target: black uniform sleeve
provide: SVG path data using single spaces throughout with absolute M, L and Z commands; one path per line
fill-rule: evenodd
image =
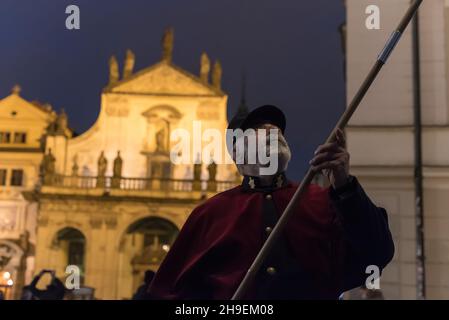
M 377 206 L 370 200 L 359 183 L 356 178 L 351 176 L 350 181 L 347 185 L 336 190 L 331 187 L 329 192 L 332 202 L 337 210 L 339 221 L 343 230 L 343 242 L 344 248 L 343 271 L 344 277 L 342 290 L 345 291 L 364 285 L 367 278 L 370 274 L 365 273 L 367 266 L 374 265 L 379 267 L 380 271 L 392 260 L 394 253 L 394 245 L 388 223 L 387 213 L 385 209 Z

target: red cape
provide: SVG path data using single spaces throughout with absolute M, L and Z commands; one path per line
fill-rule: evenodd
M 192 212 L 162 264 L 149 288 L 149 294 L 154 299 L 230 299 L 234 293 L 263 244 L 264 240 L 262 220 L 262 206 L 265 194 L 261 192 L 246 192 L 239 186 L 214 196 L 199 206 Z M 337 258 L 342 255 L 329 248 L 331 244 L 339 243 L 339 234 L 336 222 L 336 212 L 329 197 L 329 190 L 311 184 L 296 207 L 296 213 L 289 222 L 285 231 L 291 250 L 309 276 L 314 285 L 322 291 L 322 296 L 336 298 L 341 291 L 338 275 L 340 272 Z M 279 215 L 283 212 L 298 185 L 290 184 L 271 193 Z M 252 298 L 251 289 L 246 298 Z

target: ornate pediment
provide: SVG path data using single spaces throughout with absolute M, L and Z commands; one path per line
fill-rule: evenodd
M 170 63 L 161 62 L 153 66 L 139 72 L 129 78 L 117 83 L 112 86 L 106 88 L 106 91 L 117 93 L 154 94 L 159 95 L 186 95 L 213 96 L 222 95 L 221 91 L 203 82 L 195 76 Z

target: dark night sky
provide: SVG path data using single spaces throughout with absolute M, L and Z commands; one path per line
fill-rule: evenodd
M 157 62 L 161 55 L 160 40 L 165 27 L 171 25 L 175 28 L 174 63 L 198 75 L 201 51 L 205 50 L 212 59 L 220 59 L 223 66 L 223 88 L 230 96 L 228 112 L 233 115 L 240 97 L 241 75 L 243 69 L 247 75 L 247 100 L 251 107 L 267 103 L 280 105 L 287 116 L 287 136 L 293 152 L 290 174 L 295 179 L 300 179 L 315 147 L 324 140 L 345 106 L 345 87 L 343 79 L 342 53 L 338 28 L 345 18 L 341 0 L 146 0 L 0 0 L 0 98 L 8 95 L 12 86 L 17 83 L 21 84 L 23 97 L 51 103 L 56 110 L 66 108 L 71 126 L 81 133 L 94 123 L 100 109 L 100 94 L 108 79 L 108 58 L 115 53 L 121 62 L 128 47 L 136 53 L 136 71 Z M 81 31 L 65 30 L 65 7 L 71 4 L 79 5 L 81 12 Z

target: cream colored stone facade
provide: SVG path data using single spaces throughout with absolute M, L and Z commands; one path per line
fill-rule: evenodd
M 172 165 L 169 150 L 178 142 L 169 138 L 174 129 L 183 129 L 193 138 L 194 121 L 199 121 L 202 129 L 218 129 L 223 135 L 227 126 L 227 96 L 221 89 L 221 65 L 216 61 L 211 69 L 209 57 L 202 55 L 200 76 L 195 76 L 172 63 L 173 31 L 167 30 L 163 42 L 163 55 L 160 62 L 137 72 L 133 71 L 135 56 L 128 50 L 122 75 L 118 71 L 118 62 L 113 56 L 110 61 L 110 82 L 102 91 L 100 112 L 96 123 L 83 134 L 72 138 L 65 116 L 54 116 L 45 126 L 43 147 L 33 160 L 33 180 L 28 180 L 27 188 L 21 190 L 28 202 L 26 206 L 34 208 L 35 216 L 28 218 L 36 224 L 35 264 L 30 271 L 36 273 L 43 269 L 54 269 L 59 279 L 65 279 L 67 265 L 80 266 L 82 286 L 95 288 L 95 297 L 102 299 L 129 299 L 142 282 L 145 270 L 156 270 L 182 226 L 194 207 L 209 197 L 235 185 L 236 171 L 232 164 L 220 164 L 219 153 L 205 155 L 201 165 L 188 164 Z M 38 184 L 38 167 L 42 163 L 42 178 Z M 218 165 L 209 165 L 212 157 Z
M 385 271 L 380 284 L 387 299 L 416 299 L 415 228 L 414 182 L 413 109 L 412 46 L 411 28 L 408 28 L 387 65 L 350 123 L 348 130 L 348 146 L 351 154 L 352 173 L 358 176 L 371 197 L 379 204 L 387 208 L 396 246 L 396 253 L 393 261 Z M 448 102 L 449 74 L 449 12 L 444 0 L 424 1 L 420 13 L 421 63 L 423 134 L 425 242 L 427 290 L 427 299 L 449 299 L 449 153 L 446 147 L 449 140 L 449 106 Z M 352 97 L 382 48 L 387 38 L 407 9 L 411 1 L 405 0 L 347 0 L 347 99 Z M 375 4 L 381 8 L 381 30 L 366 30 L 365 25 L 365 7 Z
M 22 195 L 23 191 L 33 189 L 38 181 L 40 164 L 42 160 L 43 146 L 41 139 L 47 127 L 56 117 L 50 106 L 24 100 L 20 95 L 20 89 L 17 85 L 10 95 L 0 100 L 0 214 L 0 275 L 5 271 L 10 273 L 13 286 L 7 290 L 7 298 L 19 298 L 20 291 L 15 288 L 20 288 L 25 283 L 30 281 L 34 266 L 34 257 L 36 234 L 37 205 L 27 202 Z
M 177 233 L 195 206 L 218 191 L 229 188 L 235 179 L 235 171 L 231 165 L 217 165 L 215 187 L 211 188 L 208 164 L 209 160 L 195 169 L 193 163 L 174 165 L 170 162 L 169 151 L 176 142 L 169 138 L 174 129 L 183 129 L 193 138 L 193 121 L 200 121 L 202 129 L 214 128 L 224 133 L 227 125 L 227 97 L 220 89 L 221 67 L 216 63 L 212 73 L 212 84 L 207 73 L 202 79 L 172 64 L 171 53 L 173 47 L 170 31 L 163 41 L 164 53 L 161 61 L 136 73 L 131 72 L 135 57 L 129 51 L 125 63 L 127 67 L 126 77 L 117 78 L 115 58 L 111 60 L 110 83 L 102 92 L 100 115 L 95 124 L 85 133 L 69 140 L 63 135 L 47 136 L 47 154 L 50 148 L 56 160 L 54 177 L 36 193 L 32 195 L 40 204 L 36 256 L 36 269 L 49 268 L 57 270 L 57 275 L 63 278 L 66 266 L 70 261 L 67 244 L 60 236 L 61 230 L 76 229 L 82 234 L 84 246 L 83 273 L 84 285 L 95 288 L 95 297 L 103 299 L 129 299 L 142 282 L 145 269 L 156 270 Z M 119 169 L 114 169 L 114 162 L 119 151 L 122 161 Z M 202 59 L 202 70 L 206 69 L 209 62 Z M 98 161 L 101 151 L 104 155 L 103 166 Z

